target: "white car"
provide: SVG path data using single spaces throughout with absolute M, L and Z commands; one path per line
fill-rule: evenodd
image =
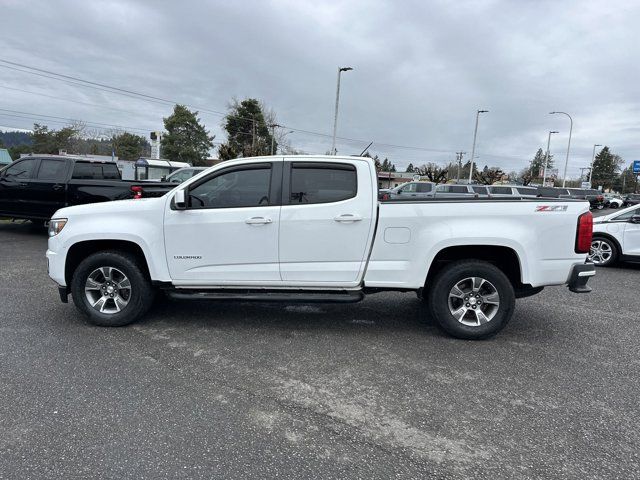
M 620 211 L 594 219 L 593 232 L 593 238 L 589 257 L 592 262 L 599 266 L 610 266 L 619 261 L 640 261 L 640 205 L 636 205 Z
M 534 295 L 549 285 L 567 285 L 573 293 L 589 293 L 588 279 L 595 274 L 595 265 L 586 262 L 592 238 L 592 216 L 586 201 L 551 199 L 504 199 L 496 201 L 459 198 L 401 198 L 378 203 L 376 167 L 370 158 L 327 156 L 267 157 L 230 160 L 190 178 L 162 197 L 64 208 L 57 212 L 50 223 L 47 257 L 49 274 L 58 285 L 63 303 L 71 292 L 75 304 L 95 325 L 120 326 L 134 322 L 152 305 L 155 289 L 163 289 L 173 298 L 325 302 L 353 302 L 380 291 L 414 292 L 428 303 L 431 318 L 451 335 L 471 339 L 487 338 L 501 330 L 513 315 L 516 298 Z
M 610 208 L 620 208 L 624 205 L 624 201 L 620 196 L 612 194 L 604 194 L 605 204 L 607 206 Z

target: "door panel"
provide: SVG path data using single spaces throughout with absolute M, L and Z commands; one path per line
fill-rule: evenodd
M 354 161 L 355 165 L 324 162 L 320 164 L 295 161 L 286 165 L 283 183 L 283 204 L 280 217 L 280 272 L 284 282 L 329 282 L 347 285 L 357 284 L 360 278 L 372 231 L 373 204 L 371 188 L 366 184 L 358 189 L 357 181 L 370 182 L 371 174 L 367 163 Z
M 31 211 L 41 217 L 50 218 L 58 209 L 63 208 L 66 204 L 66 189 L 65 182 L 67 175 L 68 162 L 62 159 L 50 159 L 42 158 L 37 173 L 30 183 L 28 200 L 31 204 Z
M 185 285 L 203 285 L 246 284 L 252 282 L 280 282 L 278 262 L 278 233 L 280 206 L 281 163 L 274 163 L 275 167 L 271 169 L 271 163 L 257 165 L 222 169 L 189 186 L 189 207 L 185 210 L 167 209 L 165 216 L 165 240 L 167 260 L 170 274 L 175 283 Z
M 626 223 L 625 225 L 623 243 L 623 254 L 628 255 L 640 256 L 640 224 Z M 638 209 L 638 214 L 640 214 L 640 209 Z
M 38 165 L 38 160 L 34 158 L 27 158 L 15 162 L 3 172 L 0 182 L 0 211 L 20 217 L 24 217 L 28 218 L 33 215 L 31 202 L 29 202 L 28 193 L 29 185 Z

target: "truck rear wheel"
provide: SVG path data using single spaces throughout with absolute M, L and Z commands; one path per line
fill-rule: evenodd
M 465 260 L 452 263 L 444 267 L 430 284 L 426 298 L 433 317 L 441 328 L 454 337 L 465 339 L 483 339 L 491 337 L 503 329 L 512 317 L 515 305 L 515 294 L 512 284 L 502 271 L 490 263 L 476 260 Z
M 84 259 L 75 270 L 71 283 L 71 291 L 74 303 L 78 309 L 86 315 L 90 323 L 100 326 L 117 327 L 132 323 L 147 311 L 153 302 L 154 293 L 150 283 L 135 256 L 116 251 L 106 251 L 93 254 Z

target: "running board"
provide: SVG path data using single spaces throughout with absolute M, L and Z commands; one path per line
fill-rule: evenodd
M 165 293 L 171 298 L 181 300 L 228 300 L 249 301 L 272 302 L 286 302 L 290 303 L 294 302 L 307 303 L 354 303 L 363 300 L 365 296 L 362 291 L 344 291 L 340 292 L 324 291 L 294 290 L 249 290 L 245 289 L 193 290 L 170 290 Z

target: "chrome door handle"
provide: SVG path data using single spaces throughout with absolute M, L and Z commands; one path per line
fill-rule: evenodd
M 254 225 L 264 224 L 268 224 L 272 223 L 272 219 L 271 218 L 259 217 L 252 217 L 245 220 L 246 225 L 247 224 Z
M 355 222 L 363 220 L 361 219 L 363 218 L 359 215 L 355 214 L 344 214 L 334 217 L 334 221 L 339 222 Z

